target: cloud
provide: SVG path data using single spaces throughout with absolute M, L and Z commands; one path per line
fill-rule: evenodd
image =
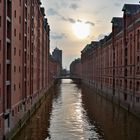
M 72 3 L 71 5 L 70 3 L 70 8 L 74 10 L 75 10 L 79 8 L 78 4 L 74 3 Z
M 51 34 L 51 38 L 55 40 L 60 40 L 66 38 L 67 38 L 66 34 L 62 33 L 52 32 Z
M 90 21 L 87 21 L 85 22 L 79 19 L 75 20 L 77 19 L 62 17 L 64 16 L 60 16 L 62 20 L 63 20 L 70 23 L 83 22 L 86 24 L 88 24 L 92 26 L 96 25 L 92 22 Z
M 47 10 L 48 15 L 51 16 L 57 16 L 62 20 L 70 23 L 83 22 L 85 22 L 79 19 L 76 20 L 76 19 L 69 17 L 65 17 L 59 14 L 55 9 L 51 8 Z M 95 24 L 94 23 L 90 21 L 86 21 L 85 24 L 90 24 L 88 25 L 94 26 Z
M 61 16 L 61 19 L 68 22 L 73 23 L 77 22 L 76 21 L 76 20 L 72 18 L 68 18 Z
M 64 8 L 68 7 L 68 2 L 64 0 L 62 1 L 60 1 L 60 7 L 64 7 Z
M 117 7 L 120 7 L 121 5 L 122 4 L 117 2 L 113 4 Z
M 60 15 L 58 13 L 55 9 L 51 8 L 47 10 L 48 17 L 49 16 Z
M 99 40 L 103 39 L 106 35 L 107 34 L 99 34 L 98 39 Z
M 82 20 L 78 19 L 77 22 L 82 22 Z
M 92 26 L 96 25 L 94 23 L 90 21 L 87 21 L 84 23 L 89 24 Z

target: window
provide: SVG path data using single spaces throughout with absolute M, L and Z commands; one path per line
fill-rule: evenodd
M 130 75 L 132 75 L 132 67 L 130 67 Z
M 139 63 L 140 61 L 140 59 L 138 55 L 137 57 L 137 63 Z
M 16 55 L 16 48 L 14 48 L 14 55 Z
M 122 80 L 120 80 L 120 87 L 122 87 Z
M 140 69 L 138 65 L 137 70 L 137 74 L 140 74 Z
M 12 116 L 14 116 L 14 108 L 12 111 Z
M 21 33 L 19 33 L 19 40 L 21 40 Z
M 138 97 L 136 97 L 136 102 L 138 103 L 140 100 L 140 98 Z
M 16 85 L 14 83 L 14 92 L 16 89 Z
M 1 39 L 0 41 L 0 52 L 1 50 Z
M 16 9 L 14 12 L 14 16 L 16 19 Z
M 16 66 L 14 66 L 14 72 L 16 72 Z
M 125 80 L 125 89 L 127 89 L 127 80 Z
M 16 29 L 14 29 L 14 36 L 16 36 Z
M 21 16 L 19 16 L 19 22 L 21 25 Z
M 139 52 L 140 46 L 140 33 L 138 29 L 137 34 L 137 49 Z
M 19 57 L 21 54 L 21 50 L 19 50 Z
M 19 6 L 21 6 L 21 0 L 19 0 Z
M 130 86 L 129 84 L 130 87 L 128 88 L 132 89 L 132 81 L 130 81 Z
M 127 101 L 127 95 L 128 94 L 124 93 L 124 100 Z
M 20 71 L 20 65 L 19 67 L 19 73 Z
M 19 84 L 19 90 L 20 88 L 20 82 Z
M 0 117 L 0 130 L 2 127 L 2 122 Z
M 0 101 L 2 97 L 1 94 L 1 87 L 0 89 Z
M 125 76 L 127 76 L 127 67 L 125 70 Z
M 1 26 L 1 15 L 0 17 L 0 28 Z
M 139 88 L 140 85 L 138 81 L 136 84 L 136 91 L 140 91 L 139 90 L 140 86 Z

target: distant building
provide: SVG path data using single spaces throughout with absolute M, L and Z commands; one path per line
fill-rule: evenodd
M 61 66 L 61 70 L 62 68 L 62 50 L 60 50 L 56 47 L 52 53 L 52 58 L 53 56 L 54 60 L 59 62 Z
M 53 55 L 49 55 L 49 83 L 52 85 L 55 79 L 56 78 L 60 76 L 61 70 L 61 65 L 58 60 L 57 62 L 52 56 Z
M 82 68 L 81 59 L 79 58 L 77 59 L 75 59 L 70 65 L 70 76 L 74 78 L 81 78 L 82 74 Z

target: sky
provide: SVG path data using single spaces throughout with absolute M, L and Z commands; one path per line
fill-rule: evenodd
M 48 22 L 50 26 L 51 31 L 50 34 L 50 47 L 51 51 L 56 47 L 57 47 L 63 51 L 63 68 L 69 69 L 69 66 L 72 61 L 80 57 L 82 49 L 88 44 L 92 41 L 97 41 L 104 37 L 104 35 L 108 35 L 111 31 L 111 21 L 113 17 L 121 17 L 123 16 L 122 9 L 124 4 L 139 4 L 139 0 L 41 0 L 42 4 L 42 5 L 45 9 L 46 17 L 48 18 Z

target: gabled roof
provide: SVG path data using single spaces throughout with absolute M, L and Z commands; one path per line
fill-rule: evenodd
M 140 11 L 140 5 L 138 4 L 124 4 L 122 11 L 124 11 L 128 14 L 133 14 L 139 11 Z

